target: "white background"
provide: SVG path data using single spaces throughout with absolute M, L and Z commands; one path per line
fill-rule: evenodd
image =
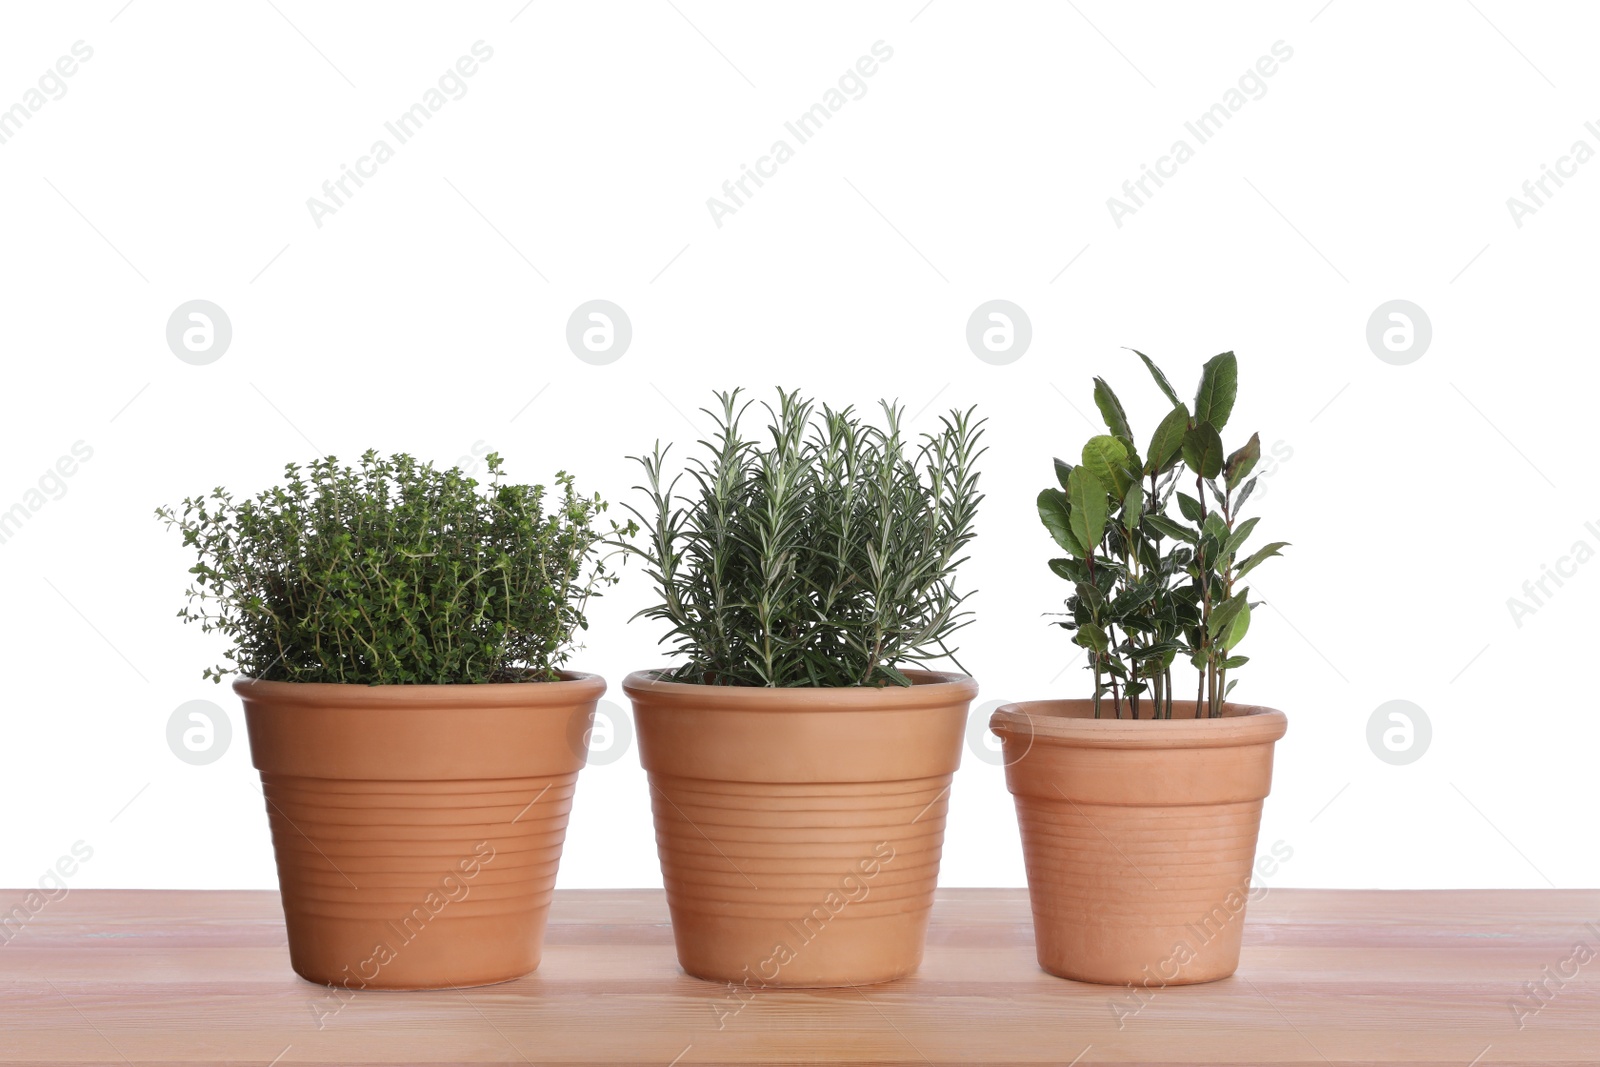
M 221 649 L 175 619 L 190 560 L 151 511 L 219 484 L 247 494 L 272 484 L 286 461 L 379 448 L 451 462 L 494 447 L 522 481 L 565 468 L 615 502 L 636 481 L 626 455 L 702 433 L 712 388 L 798 386 L 835 403 L 899 397 L 928 429 L 943 408 L 976 404 L 989 418 L 980 537 L 964 574 L 979 616 L 962 655 L 989 700 L 1085 695 L 1065 637 L 1041 618 L 1064 598 L 1032 498 L 1091 431 L 1090 378 L 1108 375 L 1147 436 L 1163 406 L 1125 344 L 1153 353 L 1186 392 L 1210 354 L 1237 350 L 1242 384 L 1229 441 L 1254 428 L 1281 454 L 1258 496 L 1262 538 L 1294 542 L 1254 585 L 1262 595 L 1237 696 L 1289 713 L 1261 838 L 1294 849 L 1272 884 L 1345 887 L 1594 886 L 1600 867 L 1586 823 L 1599 734 L 1591 672 L 1600 565 L 1584 566 L 1519 626 L 1506 601 L 1582 540 L 1599 549 L 1592 319 L 1600 161 L 1584 166 L 1518 227 L 1505 203 L 1600 120 L 1596 14 L 1582 6 L 1473 2 L 1190 5 L 904 3 L 778 7 L 682 0 L 600 5 L 514 0 L 465 8 L 109 2 L 7 8 L 0 26 L 0 108 L 14 105 L 80 39 L 94 56 L 0 148 L 0 286 L 6 373 L 0 511 L 18 502 L 81 439 L 94 454 L 0 549 L 5 676 L 0 884 L 27 886 L 79 839 L 94 848 L 74 886 L 267 888 L 275 884 L 267 827 L 233 694 L 199 678 Z M 645 783 L 633 752 L 582 776 L 560 880 L 566 887 L 659 885 Z M 969 755 L 953 790 L 944 883 L 1023 885 L 1019 843 L 1001 770 Z M 720 229 L 705 205 L 881 39 L 894 57 Z M 494 58 L 319 229 L 306 205 L 481 39 Z M 637 571 L 594 611 L 590 643 L 573 664 L 610 678 L 663 662 L 652 623 L 626 621 L 650 596 Z M 577 360 L 563 338 L 572 309 L 593 297 L 616 301 L 632 317 L 633 345 L 609 367 Z M 233 720 L 233 745 L 215 764 L 190 767 L 167 750 L 167 717 L 191 699 L 215 700 Z M 980 362 L 964 341 L 967 316 L 994 297 L 1017 302 L 1032 318 L 1032 347 L 1005 367 Z M 191 367 L 167 349 L 164 324 L 177 305 L 198 297 L 227 310 L 234 340 L 216 363 Z M 1368 316 L 1392 298 L 1417 302 L 1432 320 L 1432 346 L 1405 367 L 1379 361 L 1365 340 Z M 1422 759 L 1393 767 L 1368 750 L 1368 716 L 1394 698 L 1424 708 L 1434 735 Z M 1280 40 L 1294 53 L 1212 141 L 1200 145 L 1184 130 Z M 1181 137 L 1196 155 L 1119 228 L 1106 202 Z

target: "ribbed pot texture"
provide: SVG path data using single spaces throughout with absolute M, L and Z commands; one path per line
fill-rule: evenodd
M 489 984 L 519 977 L 536 969 L 577 775 L 585 761 L 587 729 L 605 681 L 593 675 L 564 673 L 561 681 L 508 684 L 371 686 L 238 680 L 233 685 L 244 704 L 253 762 L 260 772 L 274 845 L 293 969 L 309 981 L 358 989 L 417 989 Z
M 966 716 L 978 686 L 965 675 L 907 670 L 912 687 L 790 689 L 697 685 L 657 681 L 656 671 L 630 674 L 623 687 L 632 699 L 641 758 L 649 777 L 657 841 L 680 965 L 692 976 L 749 987 L 827 987 L 888 981 L 914 972 L 921 960 L 943 841 L 951 776 L 959 764 Z
M 1263 707 L 1226 705 L 1221 717 L 1195 719 L 1195 701 L 1175 702 L 1172 720 L 1094 719 L 1091 700 L 1025 702 L 1005 705 L 992 714 L 991 727 L 1002 740 L 1008 787 L 1015 799 L 1027 872 L 1039 964 L 1052 974 L 1085 982 L 1155 987 L 1212 981 L 1232 975 L 1237 968 L 1263 802 L 1270 789 L 1274 743 L 1287 729 L 1284 713 Z

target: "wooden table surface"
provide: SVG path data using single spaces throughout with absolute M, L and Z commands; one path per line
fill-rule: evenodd
M 349 994 L 343 1002 L 290 972 L 278 898 L 271 892 L 76 891 L 48 905 L 0 947 L 0 1063 L 59 1064 L 648 1064 L 858 1063 L 1093 1064 L 1597 1064 L 1600 1053 L 1600 891 L 1371 892 L 1275 889 L 1251 906 L 1239 975 L 1211 985 L 1160 990 L 1138 1002 L 1126 991 L 1057 980 L 1036 969 L 1026 897 L 1021 890 L 940 890 L 923 968 L 911 980 L 861 989 L 761 993 L 742 1003 L 724 987 L 685 977 L 676 966 L 664 897 L 657 891 L 564 891 L 557 893 L 544 960 L 536 976 L 471 991 Z M 1528 982 L 1547 990 L 1533 999 Z

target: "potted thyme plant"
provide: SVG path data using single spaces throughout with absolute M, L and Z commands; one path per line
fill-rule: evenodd
M 1094 379 L 1094 401 L 1109 431 L 1088 440 L 1075 463 L 1055 460 L 1058 485 L 1039 493 L 1039 518 L 1064 554 L 1048 565 L 1071 589 L 1060 626 L 1071 633 L 1093 680 L 1090 698 L 1020 702 L 997 709 L 990 725 L 1002 741 L 1020 825 L 1041 967 L 1058 976 L 1099 983 L 1182 984 L 1217 980 L 1235 972 L 1263 801 L 1270 788 L 1273 747 L 1287 727 L 1283 712 L 1226 700 L 1248 658 L 1235 651 L 1250 626 L 1253 602 L 1244 578 L 1286 543 L 1250 544 L 1258 519 L 1243 514 L 1257 482 L 1250 476 L 1261 455 L 1258 434 L 1230 452 L 1221 441 L 1237 395 L 1237 360 L 1230 351 L 1205 362 L 1192 408 L 1181 400 L 1154 361 L 1137 353 L 1169 406 L 1141 453 L 1122 404 L 1104 380 Z
M 633 702 L 642 763 L 649 775 L 655 824 L 679 961 L 689 975 L 747 986 L 833 986 L 886 981 L 911 973 L 920 962 L 936 882 L 951 778 L 958 765 L 967 709 L 978 688 L 969 676 L 913 667 L 952 652 L 948 642 L 970 619 L 953 579 L 974 531 L 982 421 L 952 410 L 938 431 L 908 440 L 899 407 L 884 403 L 878 425 L 779 389 L 765 442 L 745 436 L 740 423 L 750 404 L 737 392 L 718 394 L 717 430 L 682 475 L 667 477 L 663 449 L 641 458 L 649 505 L 634 512 L 645 532 L 635 548 L 657 585 L 659 602 L 640 613 L 665 624 L 678 666 L 630 674 L 623 685 Z
M 569 475 L 558 474 L 555 490 L 503 482 L 500 456 L 488 455 L 489 484 L 400 455 L 384 458 L 369 450 L 354 468 L 325 457 L 303 467 L 289 463 L 283 483 L 242 501 L 221 488 L 156 512 L 197 556 L 181 619 L 229 641 L 224 663 L 204 672 L 214 681 L 235 675 L 271 825 L 293 970 L 311 981 L 354 988 L 427 988 L 484 984 L 522 976 L 536 968 L 577 774 L 585 761 L 584 729 L 606 684 L 597 676 L 563 670 L 590 597 L 615 580 L 598 551 L 609 532 L 596 528 L 603 501 L 578 494 Z

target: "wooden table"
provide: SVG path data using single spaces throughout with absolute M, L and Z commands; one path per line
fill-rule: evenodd
M 471 991 L 351 994 L 343 1003 L 291 974 L 276 894 L 266 892 L 77 891 L 45 907 L 0 949 L 0 1063 L 61 1064 L 631 1064 L 866 1063 L 1097 1064 L 1597 1064 L 1600 1052 L 1600 891 L 1365 892 L 1275 889 L 1251 907 L 1240 973 L 1218 984 L 1161 990 L 1140 1002 L 1127 992 L 1051 978 L 1035 967 L 1026 894 L 1019 890 L 941 890 L 922 972 L 893 985 L 817 992 L 767 992 L 741 1004 L 726 988 L 685 977 L 676 967 L 664 898 L 657 891 L 565 891 L 557 894 L 544 961 L 533 978 Z M 1524 984 L 1544 981 L 1551 992 L 1542 1002 L 1528 997 Z M 1579 943 L 1598 954 L 1586 964 L 1568 963 Z

